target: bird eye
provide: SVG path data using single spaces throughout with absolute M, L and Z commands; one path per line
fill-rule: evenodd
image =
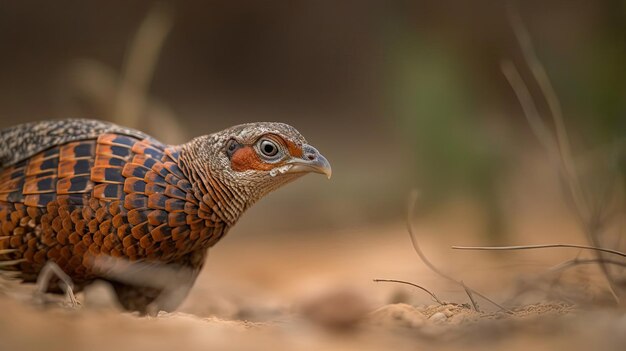
M 226 145 L 226 152 L 229 158 L 232 157 L 232 156 L 236 150 L 240 147 L 240 145 L 236 140 L 232 139 L 228 141 Z
M 279 150 L 278 146 L 273 142 L 269 140 L 265 139 L 260 142 L 259 147 L 260 150 L 265 156 L 272 157 L 277 155 Z

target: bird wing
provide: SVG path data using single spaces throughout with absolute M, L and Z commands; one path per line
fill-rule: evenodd
M 100 135 L 106 133 L 114 133 L 131 136 L 142 140 L 150 137 L 139 131 L 122 127 L 108 122 L 84 119 L 67 119 L 63 120 L 43 121 L 23 124 L 0 130 L 0 169 L 13 165 L 38 153 L 56 146 L 70 142 L 96 138 Z
M 217 221 L 207 228 L 205 218 L 195 217 L 199 213 L 210 219 L 212 211 L 208 208 L 200 208 L 192 186 L 176 163 L 179 156 L 177 147 L 168 147 L 151 138 L 136 137 L 109 131 L 89 139 L 90 133 L 81 133 L 82 141 L 58 137 L 63 141 L 0 170 L 0 269 L 20 269 L 24 281 L 33 281 L 47 260 L 52 260 L 76 281 L 93 278 L 88 257 L 101 254 L 127 258 L 132 261 L 148 259 L 168 262 L 180 260 L 208 238 L 219 239 L 225 228 Z

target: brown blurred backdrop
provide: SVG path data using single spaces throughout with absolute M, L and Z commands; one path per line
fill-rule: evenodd
M 476 206 L 486 237 L 505 239 L 511 214 L 512 189 L 534 184 L 523 176 L 542 154 L 523 117 L 518 102 L 500 72 L 500 59 L 510 58 L 523 67 L 522 58 L 506 16 L 507 2 L 494 0 L 467 1 L 437 0 L 411 1 L 180 1 L 158 4 L 153 1 L 57 1 L 0 1 L 0 127 L 48 118 L 87 117 L 111 120 L 143 130 L 169 143 L 181 143 L 196 135 L 210 133 L 238 123 L 262 120 L 282 121 L 294 125 L 331 160 L 335 174 L 330 182 L 311 176 L 265 199 L 245 216 L 235 231 L 286 234 L 304 229 L 326 231 L 400 220 L 403 216 L 406 194 L 415 186 L 422 192 L 422 213 L 437 211 L 458 200 Z M 623 137 L 626 126 L 625 20 L 626 6 L 624 0 L 521 1 L 518 7 L 560 96 L 577 151 L 595 148 L 617 137 Z M 136 70 L 148 67 L 144 87 L 138 87 L 140 101 L 132 114 L 120 106 L 119 95 Z M 150 12 L 157 13 L 152 31 L 137 45 L 136 33 Z M 150 37 L 163 35 L 162 47 L 141 61 L 142 44 L 155 46 Z M 526 190 L 529 204 L 542 190 Z M 139 53 L 139 63 L 128 64 L 133 50 Z

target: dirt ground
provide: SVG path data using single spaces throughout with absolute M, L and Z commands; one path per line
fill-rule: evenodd
M 283 236 L 246 235 L 247 228 L 236 230 L 210 253 L 209 260 L 196 285 L 179 311 L 146 318 L 119 311 L 107 285 L 97 285 L 79 295 L 81 306 L 73 310 L 54 302 L 45 307 L 34 304 L 31 287 L 3 281 L 0 299 L 0 350 L 77 350 L 196 349 L 233 350 L 249 349 L 322 350 L 434 349 L 458 349 L 555 350 L 622 349 L 626 338 L 626 316 L 613 306 L 598 272 L 590 267 L 563 274 L 558 280 L 541 278 L 549 267 L 575 255 L 576 251 L 560 250 L 520 253 L 451 252 L 449 245 L 480 242 L 473 213 L 461 204 L 446 210 L 446 214 L 462 219 L 453 222 L 437 216 L 419 220 L 416 226 L 424 252 L 443 270 L 504 305 L 506 312 L 477 297 L 480 312 L 474 311 L 461 287 L 445 282 L 422 264 L 413 251 L 403 223 L 317 234 L 313 232 L 287 233 Z M 569 229 L 567 220 L 555 223 L 554 216 L 542 215 L 538 212 L 520 220 L 531 235 L 524 237 L 527 242 L 537 241 L 556 227 Z M 430 289 L 446 304 L 437 304 L 424 292 L 404 285 L 372 282 L 377 278 L 407 280 Z M 565 235 L 563 241 L 576 242 L 572 236 Z M 438 236 L 440 232 L 457 234 Z
M 132 49 L 144 47 L 134 36 L 154 1 L 116 2 L 2 2 L 0 7 L 0 87 L 0 123 L 3 127 L 50 117 L 117 116 L 116 123 L 138 128 L 165 142 L 177 143 L 236 124 L 258 120 L 280 120 L 296 126 L 333 162 L 333 180 L 301 180 L 257 203 L 209 253 L 207 262 L 189 296 L 176 312 L 147 317 L 121 311 L 107 285 L 97 284 L 78 294 L 79 308 L 69 308 L 63 297 L 49 296 L 47 305 L 34 298 L 33 287 L 0 278 L 0 351 L 27 350 L 417 350 L 623 350 L 626 343 L 626 313 L 616 306 L 599 269 L 591 265 L 558 270 L 553 267 L 575 257 L 590 257 L 579 250 L 560 249 L 506 252 L 454 251 L 452 245 L 489 245 L 483 220 L 488 209 L 478 210 L 453 189 L 454 201 L 415 219 L 415 228 L 425 255 L 440 269 L 504 306 L 504 310 L 476 296 L 477 311 L 461 286 L 450 283 L 428 269 L 413 250 L 402 217 L 404 193 L 423 177 L 446 189 L 455 185 L 467 191 L 486 183 L 502 202 L 506 234 L 498 238 L 502 244 L 587 243 L 563 199 L 563 184 L 522 116 L 520 107 L 498 68 L 504 59 L 523 62 L 505 13 L 505 2 L 403 1 L 371 2 L 296 2 L 291 6 L 254 2 L 176 2 L 175 24 L 163 47 L 132 66 Z M 529 28 L 562 99 L 567 127 L 578 127 L 580 136 L 603 139 L 623 120 L 622 90 L 613 82 L 622 69 L 622 26 L 615 10 L 618 2 L 519 2 Z M 392 279 L 416 283 L 438 295 L 441 304 L 416 287 L 373 280 Z M 135 87 L 134 71 L 146 74 L 144 87 L 125 95 L 120 87 Z M 475 174 L 481 182 L 466 182 L 466 174 Z M 537 101 L 540 110 L 549 108 L 542 99 Z M 624 210 L 616 216 L 624 224 Z

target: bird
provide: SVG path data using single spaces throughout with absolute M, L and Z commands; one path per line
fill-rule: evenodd
M 173 310 L 182 302 L 205 262 L 208 250 L 224 237 L 248 208 L 269 193 L 309 173 L 320 173 L 330 178 L 332 173 L 329 161 L 291 125 L 275 122 L 260 122 L 237 125 L 212 134 L 200 136 L 180 145 L 167 145 L 140 131 L 97 120 L 81 119 L 66 119 L 26 123 L 0 130 L 0 270 L 13 272 L 21 282 L 33 283 L 54 272 L 61 280 L 41 288 L 46 292 L 80 291 L 96 280 L 110 281 L 122 308 L 144 314 Z

